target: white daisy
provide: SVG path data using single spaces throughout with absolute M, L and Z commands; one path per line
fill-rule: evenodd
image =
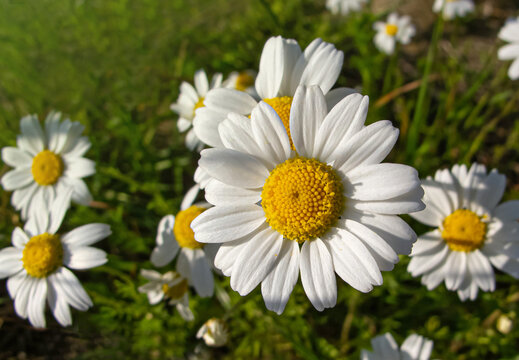
M 34 217 L 30 217 L 23 230 L 18 227 L 13 231 L 12 238 L 13 247 L 8 247 L 0 251 L 0 278 L 7 278 L 7 289 L 14 302 L 16 313 L 22 318 L 29 318 L 30 323 L 36 327 L 45 327 L 46 323 L 44 313 L 46 299 L 54 316 L 61 325 L 68 327 L 72 322 L 69 305 L 84 312 L 93 305 L 91 300 L 76 277 L 68 268 L 78 270 L 87 269 L 105 264 L 107 260 L 105 251 L 89 246 L 105 238 L 111 234 L 110 227 L 104 224 L 92 224 L 81 226 L 61 236 L 57 233 L 70 202 L 70 189 L 64 194 L 59 195 L 50 208 L 50 213 L 42 206 Z
M 226 324 L 223 320 L 215 318 L 211 318 L 203 324 L 203 325 L 198 331 L 196 335 L 197 338 L 203 338 L 204 342 L 209 346 L 214 347 L 219 347 L 223 346 L 227 343 L 229 335 Z
M 361 356 L 361 360 L 398 360 L 402 359 L 409 360 L 429 360 L 433 347 L 433 341 L 418 335 L 413 334 L 406 338 L 399 350 L 398 345 L 390 333 L 387 333 L 376 337 L 371 340 L 373 352 L 362 350 Z
M 447 20 L 451 20 L 457 17 L 464 17 L 475 10 L 475 6 L 473 0 L 435 0 L 433 7 L 433 11 L 437 13 L 442 12 L 443 18 Z
M 15 168 L 4 175 L 1 180 L 3 188 L 7 191 L 14 191 L 11 200 L 13 206 L 21 212 L 22 219 L 26 219 L 40 209 L 52 203 L 57 196 L 68 188 L 73 188 L 72 200 L 77 203 L 87 205 L 92 201 L 91 194 L 82 178 L 95 173 L 95 162 L 83 157 L 91 145 L 87 137 L 80 136 L 85 127 L 78 122 L 71 122 L 68 118 L 60 123 L 61 113 L 51 112 L 47 116 L 43 130 L 36 115 L 30 115 L 21 119 L 20 124 L 22 134 L 17 136 L 17 147 L 3 147 L 2 152 L 2 158 L 5 163 Z
M 415 34 L 415 27 L 411 24 L 411 20 L 409 16 L 404 16 L 400 17 L 395 13 L 391 13 L 388 17 L 386 22 L 377 22 L 372 26 L 377 32 L 374 38 L 374 43 L 379 50 L 387 54 L 393 54 L 397 40 L 401 44 L 408 44 L 410 40 Z
M 351 12 L 355 12 L 361 10 L 362 6 L 368 2 L 368 0 L 326 0 L 326 7 L 331 13 L 336 14 L 346 15 Z
M 500 48 L 498 54 L 498 58 L 501 60 L 514 60 L 511 65 L 508 72 L 510 79 L 515 80 L 519 79 L 519 17 L 515 19 L 509 19 L 500 31 L 498 35 L 499 39 L 510 43 Z
M 218 127 L 225 149 L 203 149 L 199 164 L 213 179 L 206 187 L 206 199 L 214 205 L 196 218 L 191 224 L 197 241 L 205 243 L 223 243 L 215 257 L 215 264 L 230 280 L 231 287 L 242 295 L 249 294 L 260 282 L 267 309 L 282 313 L 300 273 L 305 292 L 317 310 L 335 306 L 337 293 L 334 271 L 350 285 L 363 292 L 369 292 L 374 285 L 382 284 L 381 270 L 391 270 L 399 259 L 398 254 L 408 254 L 416 237 L 410 227 L 396 215 L 424 209 L 420 199 L 423 194 L 416 170 L 408 166 L 397 164 L 379 164 L 388 154 L 397 140 L 398 132 L 389 121 L 380 121 L 364 127 L 369 99 L 358 94 L 350 95 L 340 102 L 328 113 L 324 94 L 318 86 L 302 87 L 297 90 L 292 104 L 288 132 L 275 110 L 263 101 L 252 112 L 250 121 L 244 116 L 232 114 Z
M 157 245 L 153 250 L 151 256 L 151 262 L 156 266 L 161 267 L 166 265 L 174 259 L 178 253 L 177 267 L 177 271 L 189 280 L 189 283 L 192 284 L 199 296 L 203 297 L 212 296 L 214 291 L 214 282 L 211 265 L 219 245 L 198 243 L 195 239 L 193 231 L 190 226 L 191 222 L 199 215 L 206 210 L 210 205 L 206 203 L 192 204 L 199 191 L 199 186 L 195 184 L 186 194 L 181 205 L 181 210 L 176 216 L 170 215 L 165 216 L 159 223 L 156 241 Z
M 228 77 L 223 83 L 222 85 L 224 88 L 228 88 L 235 89 L 239 91 L 243 91 L 248 93 L 252 96 L 256 98 L 258 96 L 255 89 L 254 84 L 256 77 L 256 72 L 252 70 L 239 71 L 241 72 L 235 71 L 231 72 Z
M 451 170 L 438 170 L 433 180 L 430 176 L 421 182 L 425 192 L 424 201 L 427 206 L 425 210 L 410 215 L 419 221 L 436 229 L 421 236 L 413 247 L 408 271 L 414 276 L 422 276 L 421 281 L 430 291 L 444 281 L 448 290 L 457 291 L 461 300 L 475 299 L 479 288 L 484 291 L 495 291 L 495 276 L 491 265 L 519 279 L 519 247 L 517 241 L 519 234 L 519 200 L 510 201 L 497 205 L 503 194 L 507 179 L 494 169 L 487 175 L 485 167 L 475 162 L 468 171 L 465 165 L 455 165 Z
M 175 305 L 179 313 L 184 320 L 189 321 L 194 320 L 194 316 L 189 307 L 188 288 L 188 280 L 176 272 L 170 271 L 162 275 L 159 272 L 151 270 L 141 269 L 140 274 L 150 282 L 138 288 L 138 291 L 146 294 L 151 305 L 157 304 L 163 300 L 167 300 L 169 305 Z
M 197 152 L 203 148 L 203 144 L 191 128 L 195 115 L 195 111 L 199 108 L 204 107 L 204 99 L 210 89 L 222 87 L 222 74 L 216 73 L 213 77 L 210 84 L 204 70 L 202 69 L 195 72 L 194 79 L 195 87 L 184 81 L 180 87 L 180 94 L 176 103 L 171 104 L 170 109 L 178 114 L 179 118 L 177 124 L 178 129 L 181 133 L 187 131 L 185 142 L 187 147 L 191 150 L 197 149 Z
M 280 36 L 270 38 L 266 43 L 261 55 L 259 70 L 255 83 L 255 87 L 259 98 L 268 103 L 278 114 L 286 126 L 288 126 L 290 109 L 295 91 L 299 85 L 318 85 L 326 95 L 326 99 L 329 109 L 345 96 L 355 91 L 351 89 L 341 88 L 329 91 L 335 83 L 341 70 L 343 62 L 343 52 L 337 50 L 333 44 L 316 39 L 302 52 L 297 42 L 292 39 L 285 39 Z M 205 106 L 196 111 L 194 122 L 194 130 L 198 137 L 206 144 L 213 147 L 223 147 L 218 131 L 218 125 L 232 112 L 247 116 L 251 114 L 252 109 L 257 105 L 258 101 L 249 94 L 236 90 L 223 88 L 210 91 L 204 101 Z

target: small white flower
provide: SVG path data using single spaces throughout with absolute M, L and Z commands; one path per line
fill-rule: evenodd
M 214 347 L 219 347 L 223 346 L 227 343 L 228 339 L 228 334 L 227 327 L 224 321 L 216 318 L 212 318 L 207 321 L 204 324 L 198 331 L 196 335 L 197 338 L 203 338 L 204 342 L 209 346 Z
M 254 97 L 258 97 L 254 86 L 255 80 L 257 75 L 255 71 L 251 70 L 239 71 L 241 72 L 235 71 L 231 72 L 228 77 L 223 83 L 222 86 L 225 88 L 229 88 L 234 89 L 239 91 L 243 91 L 249 94 Z
M 319 39 L 314 39 L 302 53 L 296 40 L 279 37 L 272 37 L 266 42 L 261 55 L 259 70 L 255 83 L 255 88 L 259 98 L 274 108 L 287 128 L 288 127 L 290 110 L 294 94 L 299 85 L 318 85 L 326 96 L 328 110 L 345 96 L 355 92 L 351 89 L 341 88 L 330 91 L 339 76 L 343 62 L 343 52 L 336 49 L 334 45 Z M 205 107 L 198 109 L 193 123 L 195 134 L 206 144 L 213 147 L 224 147 L 218 131 L 218 126 L 231 112 L 249 116 L 252 110 L 257 104 L 258 100 L 245 92 L 225 88 L 209 91 L 204 101 Z
M 368 292 L 376 285 L 382 285 L 381 270 L 391 270 L 399 259 L 398 254 L 409 254 L 416 236 L 406 223 L 395 215 L 424 209 L 424 204 L 419 200 L 423 194 L 416 170 L 408 166 L 388 163 L 380 164 L 395 144 L 399 132 L 387 121 L 380 121 L 364 127 L 369 99 L 358 94 L 347 96 L 328 112 L 324 94 L 319 86 L 300 86 L 295 94 L 287 129 L 278 114 L 268 103 L 262 102 L 252 110 L 251 118 L 232 113 L 218 128 L 225 149 L 203 149 L 199 165 L 212 178 L 205 189 L 206 199 L 215 206 L 202 213 L 191 224 L 197 241 L 205 243 L 222 243 L 214 262 L 224 275 L 231 277 L 230 286 L 244 297 L 260 284 L 267 308 L 279 313 L 283 311 L 300 273 L 303 287 L 309 299 L 318 311 L 335 306 L 337 293 L 335 273 L 359 291 Z
M 139 287 L 138 291 L 146 294 L 151 305 L 157 304 L 163 300 L 167 300 L 169 305 L 175 305 L 179 313 L 184 320 L 189 321 L 194 320 L 194 316 L 189 307 L 188 288 L 188 281 L 178 273 L 170 271 L 162 275 L 159 272 L 151 270 L 141 269 L 140 275 L 150 281 L 149 282 Z
M 395 13 L 391 13 L 388 17 L 386 22 L 376 22 L 373 27 L 377 32 L 374 38 L 374 43 L 379 50 L 387 54 L 393 54 L 395 47 L 397 41 L 403 44 L 408 44 L 410 40 L 415 34 L 415 27 L 411 24 L 411 20 L 409 16 L 404 16 L 400 17 Z
M 204 106 L 204 100 L 209 90 L 221 87 L 222 85 L 222 74 L 216 73 L 213 77 L 210 84 L 204 70 L 201 69 L 195 72 L 194 79 L 195 87 L 184 81 L 180 87 L 180 94 L 176 103 L 171 104 L 170 109 L 178 114 L 179 118 L 177 124 L 178 129 L 181 133 L 189 130 L 186 136 L 186 146 L 191 150 L 195 150 L 199 151 L 203 148 L 203 144 L 191 128 L 193 120 L 195 116 L 195 110 Z
M 442 12 L 443 18 L 447 20 L 451 20 L 457 17 L 465 17 L 468 13 L 472 13 L 475 9 L 473 0 L 435 0 L 433 7 L 433 11 L 437 13 Z
M 214 280 L 211 267 L 212 261 L 219 245 L 198 243 L 195 239 L 193 231 L 190 226 L 192 221 L 199 215 L 205 211 L 210 205 L 206 203 L 192 204 L 199 191 L 199 186 L 195 184 L 186 194 L 181 205 L 181 210 L 176 216 L 170 215 L 165 216 L 159 223 L 156 241 L 157 245 L 153 250 L 151 256 L 151 262 L 156 266 L 161 267 L 166 265 L 174 259 L 178 253 L 177 267 L 177 271 L 189 280 L 189 283 L 192 284 L 199 296 L 204 297 L 212 296 L 214 291 Z
M 413 334 L 406 338 L 399 350 L 398 345 L 390 333 L 387 333 L 376 337 L 371 340 L 373 352 L 362 350 L 361 356 L 361 360 L 397 360 L 401 359 L 412 360 L 428 360 L 431 354 L 433 347 L 433 341 L 418 335 Z
M 93 303 L 78 280 L 69 269 L 82 270 L 102 265 L 107 261 L 106 253 L 99 249 L 89 246 L 105 238 L 111 234 L 110 227 L 104 224 L 90 224 L 79 227 L 63 235 L 57 233 L 70 202 L 70 189 L 64 194 L 59 195 L 55 200 L 49 212 L 43 207 L 35 213 L 35 217 L 30 217 L 23 230 L 18 227 L 13 231 L 12 238 L 13 247 L 8 247 L 0 251 L 0 278 L 7 278 L 7 289 L 14 302 L 16 313 L 22 318 L 29 318 L 30 323 L 36 327 L 45 327 L 44 307 L 46 299 L 56 320 L 63 326 L 69 326 L 72 322 L 69 306 L 85 312 Z
M 351 12 L 355 12 L 361 10 L 362 6 L 370 0 L 326 0 L 326 7 L 331 13 L 336 14 L 346 15 Z
M 498 58 L 501 60 L 513 60 L 513 61 L 508 71 L 508 75 L 510 79 L 515 80 L 519 79 L 519 17 L 515 19 L 509 19 L 500 31 L 498 35 L 499 39 L 510 43 L 500 48 L 498 54 Z
M 451 171 L 447 169 L 437 171 L 433 180 L 430 176 L 421 183 L 425 191 L 424 200 L 427 206 L 425 210 L 410 215 L 417 220 L 436 229 L 419 237 L 412 250 L 408 271 L 414 276 L 422 276 L 421 281 L 430 291 L 444 281 L 448 290 L 457 291 L 462 302 L 468 298 L 473 300 L 477 297 L 478 289 L 485 291 L 495 291 L 495 276 L 491 264 L 514 277 L 519 279 L 519 247 L 517 241 L 519 234 L 519 200 L 514 200 L 498 205 L 506 186 L 506 178 L 494 169 L 488 175 L 484 165 L 474 163 L 468 171 L 465 165 L 454 165 Z
M 87 206 L 92 200 L 90 192 L 82 179 L 95 173 L 95 162 L 83 157 L 91 145 L 87 137 L 80 136 L 85 127 L 78 122 L 71 122 L 68 118 L 60 123 L 61 113 L 51 112 L 47 116 L 43 130 L 36 115 L 30 115 L 21 119 L 20 124 L 22 134 L 17 137 L 17 147 L 3 147 L 2 152 L 2 158 L 5 163 L 15 168 L 4 175 L 1 180 L 3 188 L 7 191 L 14 190 L 11 201 L 16 210 L 20 210 L 22 219 L 26 219 L 41 208 L 50 205 L 58 195 L 70 188 L 74 189 L 71 200 Z
M 496 325 L 496 329 L 497 327 L 498 331 L 505 335 L 510 333 L 512 331 L 513 327 L 513 321 L 507 316 L 505 314 L 501 314 L 498 319 Z

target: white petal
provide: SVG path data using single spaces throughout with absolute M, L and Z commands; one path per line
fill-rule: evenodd
M 203 250 L 196 249 L 192 252 L 193 256 L 190 263 L 191 268 L 190 273 L 190 279 L 197 293 L 201 297 L 209 297 L 213 295 L 214 289 L 214 280 L 210 265 L 205 255 Z
M 95 162 L 89 159 L 83 158 L 75 158 L 71 161 L 67 161 L 65 158 L 65 171 L 63 175 L 64 176 L 76 179 L 85 177 L 93 175 L 96 172 L 95 167 Z
M 513 62 L 509 68 L 508 73 L 508 77 L 509 75 L 510 79 L 515 80 L 519 79 L 519 58 L 514 61 Z
M 92 224 L 84 225 L 77 228 L 65 234 L 61 238 L 62 242 L 70 248 L 82 247 L 91 245 L 107 237 L 111 234 L 110 225 L 94 223 Z
M 82 179 L 68 178 L 61 178 L 65 181 L 63 181 L 67 187 L 71 187 L 73 190 L 72 197 L 72 201 L 79 204 L 87 206 L 93 201 L 92 196 L 89 191 L 85 183 Z
M 280 36 L 269 38 L 265 44 L 261 55 L 259 69 L 255 84 L 256 89 L 261 98 L 272 98 L 277 96 L 280 89 L 284 74 L 285 51 L 284 44 L 285 40 Z
M 2 150 L 2 160 L 8 165 L 12 167 L 30 167 L 32 163 L 32 157 L 27 153 L 15 147 L 3 147 Z
M 252 155 L 262 160 L 267 160 L 266 165 L 270 167 L 273 167 L 274 162 L 268 154 L 265 159 L 263 152 L 255 138 L 252 129 L 251 120 L 244 116 L 232 113 L 227 116 L 227 118 L 222 121 L 218 127 L 218 131 L 224 147 L 228 149 L 234 150 Z
M 73 189 L 67 189 L 56 197 L 52 203 L 49 215 L 49 219 L 48 232 L 54 235 L 58 230 L 70 205 L 70 201 L 72 194 Z
M 78 310 L 85 311 L 93 305 L 91 300 L 73 273 L 69 270 L 63 267 L 62 267 L 48 277 L 50 282 L 51 281 L 59 296 L 63 296 L 66 298 L 66 302 Z
M 400 354 L 398 349 L 398 345 L 390 333 L 387 333 L 376 337 L 371 340 L 371 343 L 375 354 L 381 354 L 384 358 L 384 360 L 400 360 Z
M 47 297 L 50 308 L 54 316 L 59 323 L 63 326 L 68 326 L 72 324 L 72 319 L 69 306 L 66 301 L 65 296 L 59 294 L 55 288 L 53 282 L 49 280 L 47 284 L 48 284 L 48 292 Z
M 87 269 L 99 266 L 105 264 L 107 261 L 106 252 L 102 250 L 93 247 L 86 246 L 82 247 L 77 247 L 70 250 L 66 247 L 64 247 L 64 251 L 63 264 L 72 269 L 80 270 Z
M 512 200 L 501 204 L 497 206 L 494 212 L 494 217 L 495 217 L 502 221 L 514 221 L 519 220 L 519 200 Z
M 214 180 L 209 183 L 205 190 L 205 196 L 207 201 L 214 205 L 221 205 L 225 206 L 234 205 L 245 205 L 258 203 L 261 199 L 261 189 L 253 190 L 245 189 L 227 185 L 217 180 Z
M 269 171 L 261 161 L 250 155 L 227 149 L 206 149 L 201 152 L 201 158 L 198 164 L 213 177 L 229 185 L 251 189 L 262 187 L 266 179 L 269 175 Z
M 463 282 L 466 275 L 467 269 L 467 255 L 463 252 L 451 251 L 447 258 L 445 268 L 446 273 L 445 280 L 446 286 L 448 290 L 457 290 Z
M 28 307 L 28 318 L 30 322 L 34 327 L 41 328 L 45 328 L 45 314 L 44 316 L 45 303 L 47 296 L 47 279 L 36 279 L 32 287 L 29 300 Z
M 478 204 L 480 207 L 488 212 L 490 212 L 495 208 L 502 197 L 506 186 L 506 178 L 503 174 L 499 174 L 494 168 L 485 180 L 477 190 L 474 199 L 474 203 Z M 519 213 L 517 216 L 519 217 Z
M 468 265 L 468 269 L 473 279 L 477 284 L 483 291 L 495 291 L 495 278 L 493 269 L 489 261 L 480 251 L 477 249 L 467 255 Z
M 17 227 L 13 230 L 12 237 L 12 244 L 17 248 L 21 250 L 23 250 L 25 246 L 30 239 L 21 228 Z
M 414 276 L 418 276 L 425 273 L 433 270 L 440 267 L 443 261 L 445 261 L 450 252 L 449 247 L 445 244 L 444 246 L 439 249 L 433 254 L 429 254 L 425 256 L 413 256 L 410 262 L 408 267 L 408 271 Z
M 352 199 L 348 199 L 348 205 L 354 209 L 360 211 L 364 211 L 383 214 L 404 214 L 423 210 L 425 206 L 420 199 L 422 198 L 423 192 L 422 188 L 418 188 L 408 193 L 391 199 L 379 201 L 360 201 Z
M 183 200 L 180 207 L 180 210 L 184 210 L 188 208 L 192 205 L 198 194 L 200 190 L 200 185 L 196 184 L 190 188 L 186 193 L 184 196 Z
M 37 154 L 43 150 L 45 146 L 45 137 L 42 129 L 38 119 L 35 115 L 29 115 L 22 118 L 20 122 L 20 127 L 23 135 L 27 141 L 27 145 L 33 154 Z
M 28 318 L 27 317 L 28 311 L 28 305 L 32 288 L 38 280 L 30 276 L 27 276 L 21 280 L 16 291 L 16 295 L 14 299 L 15 311 L 17 315 L 24 319 Z
M 433 341 L 425 338 L 416 334 L 412 334 L 405 340 L 401 347 L 401 351 L 403 356 L 403 360 L 414 360 L 412 359 L 421 360 L 428 360 L 432 351 L 433 345 Z
M 251 292 L 271 271 L 277 259 L 283 243 L 283 236 L 270 228 L 261 231 L 248 241 L 248 243 L 232 267 L 231 282 L 231 287 L 241 295 L 244 296 Z
M 174 259 L 179 251 L 180 247 L 173 233 L 174 219 L 173 215 L 169 215 L 162 218 L 159 224 L 158 230 L 156 238 L 156 242 L 157 246 L 153 249 L 150 260 L 154 266 L 161 267 L 166 265 Z
M 295 241 L 291 241 L 285 240 L 282 245 L 277 262 L 272 270 L 263 281 L 261 285 L 261 290 L 267 309 L 280 314 L 284 311 L 286 305 L 299 276 L 299 244 Z
M 265 222 L 265 217 L 262 207 L 255 205 L 242 205 L 240 206 L 223 206 L 213 207 L 205 211 L 194 219 L 191 224 L 191 227 L 194 231 L 196 240 L 205 243 L 218 243 L 232 241 L 249 234 Z
M 220 269 L 225 276 L 231 276 L 232 268 L 234 264 L 241 256 L 242 251 L 247 247 L 248 241 L 254 236 L 250 235 L 250 237 L 235 241 L 224 243 L 221 245 L 218 251 L 214 260 L 214 266 L 218 269 Z
M 309 299 L 315 308 L 319 311 L 335 306 L 337 298 L 337 290 L 336 281 L 334 273 L 334 266 L 331 253 L 321 239 L 317 238 L 313 240 L 304 242 L 301 250 L 300 263 L 301 278 L 303 287 Z
M 22 250 L 14 247 L 8 247 L 0 250 L 0 279 L 9 277 L 13 275 L 22 270 L 23 266 L 22 257 L 23 255 Z
M 200 70 L 196 71 L 194 77 L 195 88 L 200 96 L 205 96 L 207 92 L 209 89 L 209 84 L 207 76 L 204 70 L 200 69 Z
M 327 106 L 328 111 L 329 111 L 342 100 L 346 97 L 350 95 L 359 92 L 356 90 L 351 88 L 341 87 L 342 88 L 338 88 L 331 90 L 327 93 L 325 95 Z
M 420 255 L 428 255 L 439 252 L 443 248 L 445 243 L 443 239 L 439 230 L 437 229 L 432 231 L 421 235 L 413 246 L 411 256 Z
M 313 86 L 307 87 L 301 86 L 298 87 L 293 99 L 290 114 L 290 130 L 293 143 L 298 154 L 302 156 L 310 158 L 314 157 L 314 146 L 318 130 L 322 123 L 327 113 L 327 108 L 324 96 L 322 90 L 317 86 Z
M 15 299 L 23 283 L 27 280 L 28 276 L 25 270 L 23 270 L 9 277 L 7 281 L 7 289 L 9 294 L 12 299 Z
M 11 191 L 22 188 L 34 182 L 32 175 L 31 168 L 26 166 L 25 168 L 21 168 L 12 170 L 8 172 L 2 177 L 1 182 L 3 187 L 5 191 Z
M 73 145 L 72 144 L 68 150 L 67 148 L 67 152 L 62 154 L 64 158 L 65 158 L 69 161 L 71 161 L 75 158 L 77 158 L 81 157 L 89 150 L 91 146 L 91 142 L 89 141 L 88 137 L 84 136 L 83 137 L 79 137 Z
M 501 60 L 512 60 L 518 58 L 519 58 L 519 43 L 512 43 L 501 47 L 498 52 L 498 58 Z

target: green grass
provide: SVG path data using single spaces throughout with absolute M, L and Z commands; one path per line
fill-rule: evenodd
M 199 343 L 194 334 L 208 317 L 226 317 L 232 337 L 228 347 L 211 351 L 217 359 L 306 359 L 357 358 L 373 336 L 390 331 L 400 344 L 412 331 L 434 340 L 433 358 L 452 359 L 515 358 L 517 351 L 518 326 L 505 336 L 496 330 L 496 318 L 503 313 L 518 322 L 519 287 L 516 280 L 498 272 L 496 292 L 479 294 L 477 301 L 461 303 L 455 293 L 446 291 L 443 285 L 430 292 L 406 272 L 407 256 L 393 270 L 384 274 L 384 285 L 364 295 L 338 280 L 338 306 L 321 313 L 312 308 L 299 282 L 293 293 L 282 316 L 266 310 L 259 289 L 243 298 L 230 289 L 228 278 L 220 277 L 218 283 L 232 297 L 230 310 L 213 298 L 204 300 L 191 295 L 191 304 L 196 320 L 186 324 L 173 309 L 163 305 L 149 306 L 144 295 L 137 293 L 139 268 L 152 268 L 149 259 L 159 218 L 178 210 L 183 194 L 192 184 L 197 155 L 185 149 L 183 136 L 179 134 L 169 104 L 175 101 L 181 81 L 191 81 L 196 69 L 227 74 L 232 70 L 257 69 L 262 46 L 270 36 L 279 34 L 297 39 L 303 48 L 317 36 L 329 41 L 345 52 L 345 64 L 337 85 L 362 88 L 371 100 L 368 122 L 389 118 L 402 134 L 388 160 L 413 165 L 423 178 L 439 168 L 478 161 L 507 175 L 508 181 L 505 199 L 519 197 L 519 137 L 517 84 L 506 79 L 506 64 L 496 61 L 496 46 L 486 46 L 484 51 L 474 51 L 474 46 L 495 42 L 496 33 L 505 19 L 490 19 L 486 30 L 478 30 L 479 15 L 457 24 L 446 23 L 433 42 L 433 27 L 420 32 L 409 47 L 402 48 L 392 60 L 374 49 L 372 23 L 386 14 L 360 13 L 344 18 L 326 13 L 322 2 L 307 0 L 264 0 L 258 1 L 224 0 L 57 1 L 0 0 L 0 146 L 14 146 L 21 116 L 35 112 L 42 118 L 53 108 L 84 124 L 93 145 L 87 156 L 97 161 L 97 174 L 86 181 L 96 200 L 107 205 L 99 208 L 72 207 L 61 230 L 67 230 L 92 221 L 110 224 L 114 234 L 98 245 L 109 253 L 109 264 L 78 275 L 96 304 L 88 313 L 73 312 L 74 326 L 63 330 L 49 315 L 47 331 L 31 330 L 27 322 L 16 317 L 2 280 L 0 295 L 0 357 L 13 357 L 23 351 L 30 356 L 43 356 L 55 348 L 63 357 L 88 359 L 124 357 L 161 359 L 187 356 Z M 0 189 L 0 246 L 8 246 L 12 229 L 23 224 L 10 204 L 10 194 Z M 406 217 L 420 234 L 428 229 Z M 8 172 L 8 166 L 0 164 L 0 173 Z

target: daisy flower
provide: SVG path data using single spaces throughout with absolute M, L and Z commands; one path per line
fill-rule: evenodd
M 194 316 L 189 307 L 188 288 L 188 280 L 176 272 L 170 271 L 162 275 L 159 272 L 151 270 L 141 269 L 140 275 L 148 280 L 148 283 L 139 287 L 138 291 L 146 294 L 151 305 L 155 305 L 163 300 L 167 300 L 169 305 L 175 305 L 179 313 L 184 320 L 189 321 L 194 320 Z
M 515 19 L 509 19 L 500 31 L 498 35 L 499 39 L 510 43 L 500 48 L 498 54 L 498 58 L 501 60 L 514 60 L 511 65 L 508 72 L 508 76 L 513 80 L 519 79 L 519 17 Z
M 57 233 L 70 202 L 70 190 L 63 195 L 58 195 L 48 212 L 46 207 L 41 207 L 34 217 L 30 217 L 23 230 L 18 227 L 13 231 L 12 238 L 13 247 L 8 247 L 0 251 L 0 278 L 8 278 L 7 287 L 9 294 L 14 301 L 15 311 L 21 318 L 28 319 L 33 326 L 41 328 L 46 324 L 44 313 L 45 301 L 47 301 L 56 320 L 63 326 L 69 326 L 72 322 L 69 306 L 85 312 L 93 303 L 73 273 L 69 269 L 82 270 L 91 268 L 105 264 L 107 260 L 105 251 L 89 246 L 111 235 L 110 226 L 103 224 L 90 224 L 82 226 L 62 235 Z
M 87 205 L 92 201 L 91 194 L 82 178 L 95 173 L 95 162 L 83 157 L 91 145 L 87 137 L 80 136 L 85 127 L 78 122 L 72 122 L 68 119 L 60 122 L 61 114 L 56 112 L 50 112 L 47 117 L 45 123 L 45 130 L 41 127 L 36 115 L 30 115 L 21 119 L 20 124 L 22 134 L 17 136 L 17 147 L 3 147 L 2 152 L 2 160 L 8 165 L 15 168 L 4 175 L 1 180 L 3 188 L 7 191 L 13 191 L 11 201 L 16 210 L 21 211 L 22 219 L 26 219 L 42 208 L 53 202 L 57 195 L 64 192 L 68 188 L 73 189 L 72 200 L 77 203 Z
M 249 93 L 251 96 L 256 97 L 258 96 L 255 90 L 254 83 L 257 75 L 255 71 L 251 70 L 240 71 L 242 72 L 235 71 L 231 72 L 228 77 L 223 83 L 222 85 L 224 88 L 228 88 L 235 89 L 239 91 L 243 91 Z
M 337 14 L 346 15 L 351 12 L 355 12 L 361 10 L 362 6 L 368 2 L 368 0 L 326 0 L 326 8 L 333 14 Z
M 473 0 L 435 0 L 433 7 L 433 11 L 437 13 L 442 12 L 443 18 L 447 20 L 451 20 L 457 17 L 465 17 L 468 13 L 472 13 L 475 9 L 475 6 Z
M 387 333 L 376 337 L 371 340 L 373 352 L 362 350 L 361 355 L 361 360 L 380 360 L 393 359 L 397 360 L 401 359 L 412 360 L 429 360 L 433 347 L 433 341 L 418 335 L 413 334 L 406 338 L 406 339 L 399 350 L 398 345 L 390 333 Z
M 179 115 L 179 118 L 177 124 L 178 130 L 182 133 L 187 131 L 185 142 L 187 147 L 191 150 L 197 149 L 198 151 L 203 148 L 203 144 L 197 136 L 191 127 L 195 116 L 195 111 L 199 108 L 204 107 L 204 99 L 210 89 L 222 87 L 222 74 L 218 73 L 214 75 L 210 84 L 204 70 L 201 69 L 196 71 L 194 77 L 194 87 L 190 84 L 184 81 L 180 87 L 180 94 L 176 102 L 170 105 L 170 109 Z
M 209 346 L 214 347 L 219 347 L 224 346 L 227 342 L 229 337 L 227 327 L 224 321 L 216 318 L 212 318 L 207 321 L 204 324 L 198 331 L 196 335 L 197 338 L 203 338 L 204 342 Z
M 415 28 L 411 23 L 409 15 L 400 17 L 395 13 L 391 13 L 388 17 L 386 22 L 376 22 L 373 27 L 377 32 L 374 38 L 374 43 L 379 50 L 389 55 L 393 54 L 395 48 L 396 42 L 404 44 L 408 44 L 410 40 L 415 34 Z
M 225 147 L 202 150 L 199 164 L 213 179 L 205 189 L 206 199 L 214 205 L 196 218 L 191 225 L 197 241 L 205 243 L 222 243 L 215 259 L 215 266 L 230 278 L 231 287 L 243 296 L 249 293 L 260 283 L 267 309 L 282 313 L 300 273 L 303 287 L 312 304 L 318 311 L 335 306 L 337 294 L 335 272 L 355 289 L 366 293 L 383 282 L 380 270 L 391 270 L 399 259 L 398 254 L 408 254 L 416 237 L 410 227 L 396 215 L 421 210 L 424 206 L 420 199 L 423 194 L 416 170 L 408 166 L 397 164 L 380 164 L 397 141 L 398 131 L 389 121 L 380 121 L 364 127 L 369 99 L 358 94 L 352 94 L 341 101 L 328 113 L 324 94 L 319 86 L 301 87 L 296 92 L 291 109 L 290 126 L 286 128 L 276 111 L 267 102 L 261 102 L 252 112 L 250 121 L 244 116 L 232 113 L 218 128 Z
M 488 175 L 484 165 L 474 163 L 468 171 L 465 165 L 454 165 L 451 171 L 447 169 L 437 171 L 434 178 L 429 177 L 421 182 L 425 192 L 424 201 L 427 205 L 425 210 L 410 215 L 417 220 L 436 229 L 420 236 L 413 247 L 408 270 L 414 276 L 422 276 L 421 281 L 430 291 L 444 281 L 448 290 L 457 291 L 462 302 L 468 298 L 473 300 L 477 297 L 478 289 L 485 291 L 495 291 L 495 276 L 491 265 L 519 279 L 519 255 L 517 243 L 519 232 L 519 201 L 508 201 L 498 206 L 506 185 L 506 178 L 494 169 Z
M 172 261 L 178 254 L 177 267 L 177 271 L 191 283 L 200 297 L 205 297 L 212 296 L 214 289 L 214 282 L 211 265 L 218 247 L 217 245 L 200 243 L 195 240 L 193 231 L 190 226 L 191 222 L 210 206 L 207 202 L 194 204 L 193 203 L 199 191 L 199 186 L 195 184 L 186 194 L 181 205 L 181 210 L 176 216 L 170 215 L 165 216 L 159 223 L 156 241 L 157 246 L 153 250 L 151 256 L 151 262 L 156 266 L 161 267 L 166 265 Z
M 255 88 L 259 98 L 273 107 L 286 126 L 288 126 L 290 110 L 294 94 L 299 85 L 318 85 L 326 96 L 326 100 L 329 109 L 345 96 L 353 92 L 352 89 L 341 88 L 330 91 L 337 79 L 341 70 L 343 62 L 343 52 L 336 49 L 334 45 L 317 38 L 302 52 L 297 42 L 292 39 L 285 39 L 279 36 L 270 38 L 266 43 L 261 55 L 259 70 L 255 84 Z M 218 130 L 219 124 L 232 112 L 247 116 L 251 114 L 252 109 L 257 105 L 258 100 L 246 93 L 231 89 L 217 89 L 209 92 L 204 101 L 205 107 L 197 110 L 193 125 L 195 133 L 206 144 L 213 147 L 223 147 Z

